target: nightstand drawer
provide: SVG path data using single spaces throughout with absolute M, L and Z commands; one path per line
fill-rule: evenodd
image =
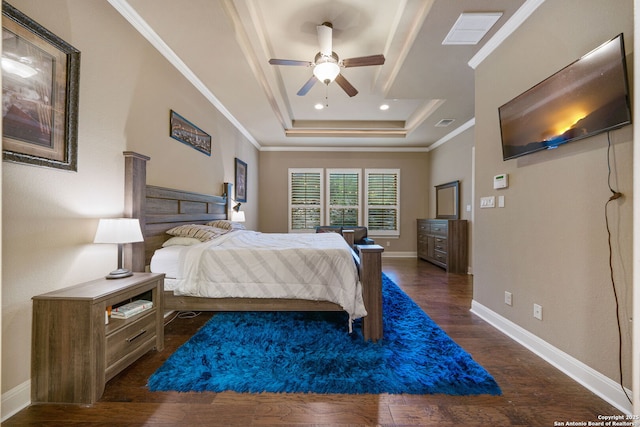
M 106 366 L 109 367 L 119 360 L 128 355 L 143 344 L 156 336 L 156 308 L 144 313 L 143 317 L 137 319 L 132 323 L 118 330 L 106 338 Z

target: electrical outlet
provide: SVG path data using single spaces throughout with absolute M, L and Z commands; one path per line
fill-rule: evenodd
M 533 307 L 533 314 L 534 318 L 541 320 L 542 320 L 542 306 L 538 304 L 534 304 Z
M 504 298 L 504 303 L 510 306 L 512 306 L 512 293 L 507 291 L 505 291 Z

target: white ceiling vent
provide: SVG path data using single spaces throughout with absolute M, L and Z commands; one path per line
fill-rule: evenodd
M 435 124 L 435 127 L 446 127 L 448 126 L 456 120 L 454 119 L 443 119 L 441 120 Z
M 443 41 L 442 45 L 475 45 L 480 41 L 503 14 L 502 12 L 492 12 L 490 13 L 462 13 L 457 20 Z

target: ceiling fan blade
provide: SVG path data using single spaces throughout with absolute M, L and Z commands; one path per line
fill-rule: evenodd
M 320 50 L 321 53 L 325 56 L 332 56 L 332 26 L 329 22 L 325 22 L 321 25 L 317 26 L 317 32 Z
M 297 93 L 298 96 L 303 96 L 307 94 L 308 92 L 318 80 L 315 76 L 316 75 L 312 75 L 311 77 L 303 86 Z
M 344 67 L 356 67 L 363 66 L 382 65 L 386 62 L 383 54 L 374 55 L 361 57 L 344 59 L 343 62 Z
M 270 59 L 269 62 L 272 65 L 278 65 L 299 66 L 305 66 L 310 67 L 313 63 L 309 61 L 294 60 L 276 59 Z
M 336 78 L 335 77 L 335 82 L 346 92 L 349 97 L 353 97 L 353 96 L 357 95 L 358 91 L 346 80 L 342 74 L 338 74 Z

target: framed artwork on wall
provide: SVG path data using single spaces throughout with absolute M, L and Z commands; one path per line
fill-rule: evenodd
M 77 146 L 80 52 L 72 46 L 49 31 L 3 0 L 2 7 L 2 85 L 3 107 L 3 160 L 72 171 L 77 171 Z
M 197 150 L 210 156 L 211 154 L 211 136 L 171 109 L 170 114 L 170 136 L 175 139 Z
M 239 159 L 235 157 L 235 200 L 238 202 L 246 202 L 247 192 L 247 164 Z

